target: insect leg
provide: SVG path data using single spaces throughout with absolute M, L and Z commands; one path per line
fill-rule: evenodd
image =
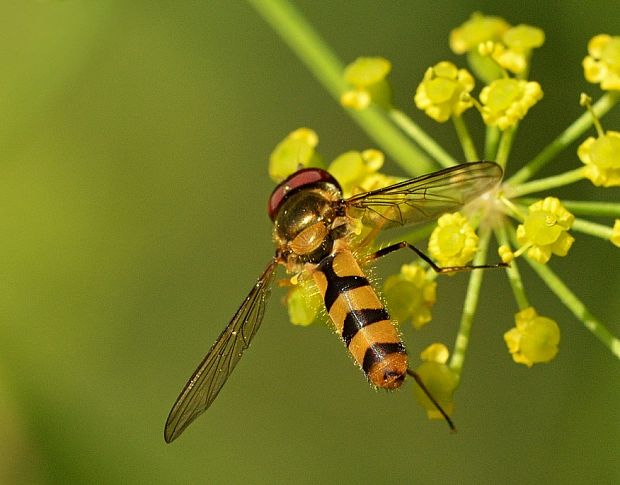
M 452 432 L 456 432 L 456 428 L 453 422 L 449 416 L 437 401 L 426 387 L 421 378 L 419 374 L 414 371 L 410 369 L 407 369 L 407 374 L 414 378 L 416 382 L 425 394 L 444 418 L 448 424 Z
M 402 241 L 381 249 L 370 255 L 366 259 L 367 262 L 373 261 L 388 254 L 400 249 L 407 248 L 413 251 L 423 260 L 428 263 L 433 270 L 438 273 L 445 273 L 463 271 L 470 271 L 474 269 L 497 268 L 506 267 L 509 265 L 503 262 L 494 264 L 476 265 L 456 266 L 440 267 L 428 256 L 422 251 L 406 241 Z

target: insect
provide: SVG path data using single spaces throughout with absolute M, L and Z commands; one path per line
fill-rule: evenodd
M 276 248 L 275 254 L 237 311 L 182 390 L 171 410 L 165 425 L 164 436 L 166 442 L 172 442 L 200 415 L 211 405 L 255 335 L 263 319 L 266 302 L 278 265 L 283 265 L 288 273 L 294 275 L 304 274 L 311 275 L 323 299 L 326 311 L 353 358 L 373 385 L 385 389 L 399 388 L 407 374 L 412 375 L 432 399 L 415 373 L 409 369 L 406 351 L 392 320 L 361 268 L 357 244 L 351 225 L 358 220 L 377 231 L 390 227 L 427 222 L 438 218 L 441 214 L 454 211 L 496 186 L 502 178 L 502 169 L 494 162 L 475 162 L 459 165 L 344 199 L 339 184 L 328 172 L 318 168 L 309 168 L 298 170 L 277 186 L 269 197 L 268 212 L 274 224 L 273 237 Z M 371 261 L 401 248 L 412 249 L 438 272 L 465 269 L 460 267 L 440 268 L 418 249 L 405 241 L 382 249 L 366 258 Z

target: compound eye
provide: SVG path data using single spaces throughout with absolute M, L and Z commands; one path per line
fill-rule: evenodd
M 319 168 L 306 168 L 295 172 L 277 186 L 273 191 L 268 202 L 268 213 L 271 220 L 274 221 L 281 206 L 285 199 L 292 194 L 302 188 L 307 188 L 315 186 L 322 183 L 327 183 L 332 184 L 340 190 L 340 186 L 333 176 L 326 171 Z

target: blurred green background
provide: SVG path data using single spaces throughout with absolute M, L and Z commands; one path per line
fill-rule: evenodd
M 281 291 L 275 290 L 262 330 L 213 407 L 171 446 L 163 443 L 163 421 L 182 386 L 228 320 L 273 253 L 265 203 L 273 184 L 266 175 L 266 160 L 273 146 L 292 129 L 307 125 L 320 133 L 320 150 L 329 159 L 346 150 L 374 146 L 255 12 L 245 2 L 81 1 L 2 1 L 0 56 L 0 483 L 610 483 L 619 481 L 618 442 L 620 435 L 618 362 L 521 264 L 530 298 L 541 313 L 555 317 L 562 329 L 561 351 L 554 362 L 529 369 L 512 363 L 501 336 L 512 324 L 516 307 L 503 274 L 487 274 L 454 416 L 460 432 L 452 436 L 443 422 L 429 422 L 411 396 L 410 384 L 396 394 L 371 391 L 336 337 L 322 326 L 295 328 L 287 320 Z M 519 130 L 510 162 L 528 160 L 582 112 L 577 99 L 583 89 L 598 98 L 599 88 L 584 82 L 581 65 L 588 39 L 601 32 L 619 35 L 620 5 L 608 1 L 490 2 L 336 2 L 299 0 L 295 3 L 346 63 L 361 55 L 382 55 L 392 60 L 395 100 L 452 153 L 460 155 L 452 127 L 428 121 L 411 103 L 413 91 L 428 66 L 445 58 L 465 63 L 448 50 L 448 33 L 476 10 L 544 28 L 548 42 L 535 54 L 532 78 L 540 81 L 546 95 Z M 620 285 L 618 255 L 611 245 L 580 234 L 569 259 L 553 261 L 553 267 L 617 335 Z M 467 276 L 441 279 L 434 323 L 419 332 L 403 329 L 412 357 L 433 340 L 454 341 Z M 619 199 L 617 189 L 602 192 L 582 183 L 570 188 L 571 198 Z M 567 150 L 548 174 L 578 166 L 574 150 Z M 409 258 L 401 254 L 382 264 L 376 273 L 384 276 Z M 602 122 L 607 129 L 619 129 L 618 109 Z M 391 161 L 385 170 L 400 173 Z

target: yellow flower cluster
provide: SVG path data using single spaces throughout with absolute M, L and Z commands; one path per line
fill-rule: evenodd
M 548 197 L 531 205 L 523 223 L 518 226 L 516 234 L 518 243 L 529 249 L 527 253 L 529 257 L 541 263 L 546 263 L 553 254 L 560 256 L 566 256 L 575 239 L 568 232 L 574 222 L 574 216 L 564 208 L 558 199 L 554 197 Z
M 385 281 L 383 288 L 383 294 L 388 303 L 391 314 L 399 323 L 411 319 L 414 328 L 420 328 L 432 320 L 431 310 L 436 300 L 436 282 L 430 279 L 427 272 L 417 264 L 402 265 L 400 274 L 389 276 Z
M 437 226 L 430 236 L 428 246 L 429 252 L 438 265 L 444 267 L 463 266 L 472 260 L 477 250 L 479 239 L 469 222 L 461 213 L 457 212 L 452 214 L 445 214 L 440 217 L 437 222 Z
M 459 69 L 452 63 L 445 61 L 437 64 L 426 71 L 423 81 L 418 85 L 414 99 L 416 106 L 420 109 L 425 111 L 428 116 L 439 122 L 445 122 L 452 116 L 459 116 L 467 109 L 473 105 L 471 98 L 465 95 L 473 90 L 475 82 L 470 73 L 464 69 Z
M 541 87 L 538 82 L 531 82 L 509 78 L 494 80 L 490 85 L 484 87 L 480 94 L 480 99 L 483 104 L 481 113 L 486 124 L 493 126 L 497 126 L 500 130 L 504 130 L 514 125 L 526 115 L 529 109 L 541 99 L 543 95 Z
M 308 128 L 300 128 L 288 134 L 286 138 L 279 143 L 272 152 L 269 158 L 269 174 L 272 180 L 279 182 L 283 180 L 301 167 L 318 166 L 322 166 L 322 160 L 314 150 L 318 144 L 318 136 L 315 131 Z
M 433 343 L 420 353 L 422 363 L 414 370 L 420 377 L 430 393 L 437 401 L 448 415 L 452 415 L 454 408 L 453 396 L 458 384 L 458 376 L 450 368 L 447 364 L 449 352 L 446 346 L 440 343 Z M 445 419 L 439 411 L 422 390 L 418 386 L 414 386 L 414 397 L 426 410 L 428 418 L 433 419 Z
M 349 197 L 356 194 L 369 191 L 395 183 L 396 179 L 378 172 L 382 168 L 385 157 L 381 151 L 374 149 L 369 149 L 362 151 L 350 151 L 342 154 L 332 161 L 327 170 L 337 179 L 340 184 L 345 197 Z
M 612 36 L 605 34 L 601 34 L 592 38 L 588 44 L 588 51 L 589 55 L 584 58 L 582 65 L 583 65 L 585 78 L 590 82 L 595 83 L 600 83 L 602 90 L 620 90 L 620 36 Z
M 504 334 L 504 339 L 511 354 L 515 362 L 524 364 L 530 367 L 536 363 L 545 363 L 550 361 L 557 355 L 560 338 L 560 329 L 555 321 L 547 317 L 539 316 L 533 307 L 529 307 L 515 314 L 515 322 L 516 326 Z
M 497 41 L 501 40 L 502 36 L 511 26 L 502 18 L 493 16 L 486 16 L 478 12 L 474 12 L 469 19 L 459 27 L 452 30 L 450 34 L 450 46 L 453 52 L 457 54 L 462 54 L 477 49 L 480 44 L 489 41 Z
M 387 77 L 391 69 L 391 65 L 389 61 L 381 57 L 360 57 L 346 67 L 344 74 L 344 80 L 351 88 L 343 93 L 340 100 L 342 106 L 358 110 L 366 108 L 373 102 L 387 108 L 391 103 L 391 90 L 387 81 Z
M 585 164 L 584 171 L 584 176 L 591 180 L 594 185 L 606 187 L 615 186 L 620 186 L 620 132 L 614 131 L 607 131 L 606 133 L 596 138 L 592 137 L 587 138 L 579 147 L 577 153 L 581 161 Z

